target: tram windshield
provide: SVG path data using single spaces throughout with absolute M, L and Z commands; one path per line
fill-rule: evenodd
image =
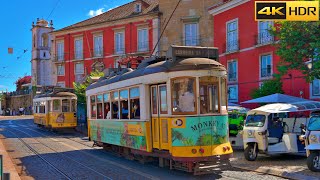
M 265 119 L 266 119 L 265 115 L 248 115 L 245 122 L 245 126 L 250 127 L 263 127 L 265 123 Z
M 308 126 L 308 130 L 311 131 L 320 131 L 320 116 L 314 116 L 310 118 Z

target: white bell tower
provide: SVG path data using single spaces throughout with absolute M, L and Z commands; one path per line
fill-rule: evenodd
M 53 84 L 52 79 L 52 63 L 50 59 L 51 59 L 51 36 L 49 33 L 53 31 L 53 24 L 51 20 L 50 22 L 50 26 L 47 20 L 37 18 L 37 20 L 36 24 L 32 23 L 32 57 L 31 61 L 32 65 L 32 86 L 40 85 L 41 86 L 50 86 Z

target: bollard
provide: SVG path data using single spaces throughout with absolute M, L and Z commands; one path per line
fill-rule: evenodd
M 3 173 L 3 177 L 2 180 L 10 180 L 10 173 Z

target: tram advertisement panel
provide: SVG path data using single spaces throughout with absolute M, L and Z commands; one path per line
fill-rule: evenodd
M 90 121 L 90 137 L 95 141 L 107 143 L 122 146 L 129 147 L 134 149 L 145 150 L 147 149 L 146 136 L 146 132 L 145 123 L 135 122 L 119 122 L 103 120 L 93 120 L 95 121 Z
M 203 117 L 190 117 L 175 119 L 172 120 L 172 134 L 171 132 L 172 140 L 172 146 L 202 146 L 217 145 L 229 142 L 228 141 L 228 116 L 205 116 Z

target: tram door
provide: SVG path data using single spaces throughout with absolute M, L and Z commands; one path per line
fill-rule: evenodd
M 161 85 L 157 85 L 151 86 L 151 104 L 152 124 L 153 146 L 153 148 L 160 149 L 169 149 L 169 145 L 168 142 L 169 138 L 168 129 L 168 118 L 166 115 L 168 114 L 167 97 L 167 88 L 166 84 L 159 84 Z

